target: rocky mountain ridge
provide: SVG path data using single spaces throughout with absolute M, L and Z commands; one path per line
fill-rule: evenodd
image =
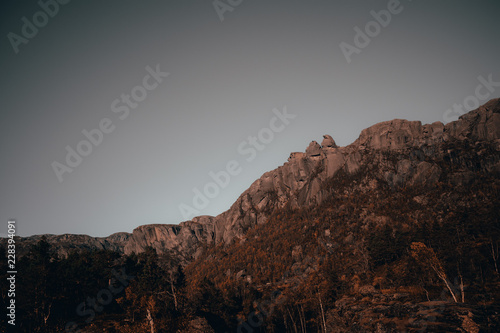
M 203 244 L 229 244 L 235 240 L 245 238 L 246 231 L 253 226 L 265 223 L 272 212 L 286 206 L 292 208 L 305 207 L 320 203 L 328 196 L 330 191 L 325 184 L 340 171 L 352 174 L 368 170 L 373 173 L 372 184 L 362 185 L 368 188 L 381 180 L 394 188 L 409 186 L 431 186 L 439 182 L 462 185 L 472 178 L 475 172 L 487 172 L 500 171 L 500 99 L 493 99 L 477 109 L 461 116 L 459 120 L 444 125 L 440 122 L 422 125 L 420 121 L 412 121 L 397 119 L 376 124 L 362 131 L 358 139 L 348 146 L 338 147 L 331 136 L 325 135 L 321 144 L 312 141 L 304 152 L 291 153 L 288 161 L 276 169 L 265 173 L 246 190 L 227 211 L 217 216 L 200 216 L 176 225 L 160 224 L 138 226 L 132 233 L 116 233 L 107 237 L 92 237 L 85 235 L 46 235 L 47 239 L 63 257 L 73 249 L 109 249 L 127 254 L 142 252 L 148 246 L 155 248 L 159 253 L 172 252 L 188 261 L 199 256 Z M 37 242 L 41 235 L 19 239 L 26 245 Z M 443 176 L 444 167 L 448 169 L 447 176 Z

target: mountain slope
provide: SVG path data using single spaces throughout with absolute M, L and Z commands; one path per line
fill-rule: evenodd
M 45 235 L 48 243 L 40 242 L 42 235 L 19 239 L 18 250 L 30 253 L 20 263 L 25 281 L 21 306 L 27 319 L 32 308 L 39 309 L 28 325 L 44 325 L 48 332 L 72 319 L 90 332 L 146 332 L 153 321 L 159 331 L 194 332 L 300 332 L 318 331 L 325 332 L 496 332 L 500 331 L 500 118 L 500 99 L 494 99 L 452 123 L 423 125 L 417 121 L 395 120 L 380 123 L 362 131 L 358 139 L 347 147 L 338 147 L 332 137 L 326 135 L 320 145 L 313 140 L 304 153 L 292 153 L 286 163 L 255 181 L 227 211 L 215 217 L 201 216 L 177 225 L 143 225 L 128 233 L 118 233 L 101 239 L 84 235 Z M 115 269 L 122 267 L 135 277 L 100 317 L 92 321 L 73 310 L 76 301 L 110 288 Z M 37 295 L 31 302 L 29 294 Z
M 325 135 L 321 146 L 313 140 L 304 153 L 292 153 L 285 165 L 266 173 L 252 184 L 236 201 L 229 210 L 215 217 L 202 217 L 180 224 L 180 230 L 187 229 L 185 233 L 179 231 L 178 235 L 165 236 L 164 242 L 182 243 L 187 242 L 189 246 L 178 249 L 186 252 L 197 241 L 229 244 L 235 239 L 241 238 L 250 227 L 264 222 L 273 211 L 287 205 L 293 208 L 303 207 L 322 202 L 329 195 L 322 186 L 341 169 L 350 175 L 363 167 L 369 167 L 375 163 L 381 165 L 377 176 L 383 178 L 391 186 L 418 185 L 432 185 L 438 181 L 443 168 L 453 167 L 453 171 L 447 181 L 457 184 L 471 176 L 470 171 L 491 172 L 500 168 L 498 151 L 500 135 L 500 99 L 495 99 L 463 116 L 457 121 L 444 125 L 439 122 L 428 125 L 423 125 L 417 121 L 396 120 L 380 123 L 364 130 L 356 141 L 347 147 L 338 147 L 330 136 Z M 142 226 L 135 230 L 133 238 L 126 248 L 128 253 L 132 250 L 141 251 L 143 245 L 136 245 L 139 240 L 160 250 L 156 245 L 162 241 L 158 238 L 152 241 L 143 233 L 145 229 L 159 230 L 160 226 Z M 402 157 L 395 165 L 385 157 L 391 152 Z M 470 152 L 461 157 L 461 145 L 468 145 Z M 481 148 L 481 142 L 487 142 L 493 146 Z
M 395 120 L 379 123 L 363 130 L 356 141 L 345 147 L 338 147 L 330 135 L 325 135 L 321 145 L 313 140 L 304 153 L 292 153 L 284 165 L 264 174 L 242 193 L 229 210 L 215 217 L 201 216 L 177 225 L 144 225 L 137 228 L 131 234 L 121 233 L 101 238 L 79 235 L 48 236 L 49 242 L 55 245 L 62 255 L 67 255 L 69 248 L 107 248 L 128 254 L 143 251 L 146 246 L 151 246 L 161 253 L 165 251 L 173 251 L 187 260 L 197 256 L 197 251 L 202 243 L 229 244 L 236 239 L 242 238 L 247 230 L 255 225 L 264 223 L 273 211 L 284 207 L 299 208 L 321 203 L 330 194 L 323 186 L 340 171 L 352 174 L 363 168 L 378 166 L 374 178 L 386 182 L 392 187 L 414 186 L 418 185 L 431 186 L 440 180 L 457 186 L 470 180 L 474 172 L 491 172 L 499 170 L 500 124 L 500 99 L 494 99 L 479 108 L 464 115 L 458 120 L 445 125 L 439 122 L 423 125 L 419 121 Z M 28 244 L 38 241 L 39 235 L 19 240 Z M 450 169 L 445 178 L 441 180 L 443 169 Z
M 497 332 L 500 328 L 500 283 L 498 250 L 500 238 L 500 147 L 498 119 L 499 101 L 494 100 L 448 127 L 437 124 L 422 126 L 418 123 L 399 120 L 378 124 L 362 132 L 360 139 L 344 149 L 352 149 L 335 168 L 332 178 L 327 178 L 328 158 L 342 149 L 311 144 L 306 153 L 300 156 L 303 163 L 317 160 L 319 167 L 306 174 L 303 186 L 284 203 L 269 213 L 266 223 L 256 224 L 229 245 L 212 246 L 186 268 L 191 293 L 200 293 L 209 281 L 228 298 L 225 304 L 229 307 L 232 295 L 239 295 L 244 309 L 239 328 L 250 326 L 254 329 L 261 328 L 251 318 L 257 314 L 265 316 L 265 331 L 390 332 Z M 262 309 L 262 303 L 269 307 L 266 314 Z M 283 167 L 272 172 L 275 176 Z

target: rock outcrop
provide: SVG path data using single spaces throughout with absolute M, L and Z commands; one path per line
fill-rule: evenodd
M 361 302 L 361 297 L 344 297 L 336 301 L 335 308 L 327 313 L 328 323 L 328 331 L 333 332 L 414 332 L 451 332 L 455 331 L 470 332 L 481 332 L 480 327 L 487 327 L 489 321 L 498 321 L 498 314 L 484 309 L 478 309 L 469 305 L 438 300 L 423 302 L 416 302 L 407 294 L 396 293 L 392 294 L 385 294 L 375 292 L 366 294 Z
M 324 135 L 323 138 L 324 138 L 321 144 L 322 147 L 337 148 L 337 146 L 333 138 L 329 135 Z
M 137 227 L 130 236 L 129 240 L 124 247 L 123 252 L 127 254 L 142 252 L 147 246 L 153 247 L 159 253 L 163 253 L 170 251 L 180 255 L 184 258 L 196 257 L 197 246 L 200 242 L 211 243 L 215 237 L 215 231 L 213 222 L 214 218 L 210 216 L 200 216 L 195 218 L 191 221 L 183 222 L 178 225 L 162 224 L 145 225 Z

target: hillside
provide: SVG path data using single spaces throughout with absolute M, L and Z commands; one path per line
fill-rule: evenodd
M 43 332 L 62 328 L 70 318 L 92 331 L 149 332 L 153 323 L 157 332 L 253 331 L 258 332 L 500 332 L 500 276 L 498 271 L 500 228 L 500 99 L 495 99 L 446 126 L 439 122 L 423 125 L 419 121 L 394 120 L 380 123 L 363 130 L 356 142 L 341 148 L 326 134 L 321 144 L 313 140 L 303 153 L 292 153 L 284 165 L 264 174 L 249 187 L 227 211 L 215 217 L 203 216 L 175 225 L 146 225 L 136 228 L 131 234 L 121 233 L 102 238 L 79 235 L 48 235 L 17 239 L 26 270 L 26 284 L 42 268 L 46 281 L 56 281 L 51 288 L 39 281 L 32 304 L 26 299 L 24 306 L 38 309 L 39 314 L 31 317 L 25 327 Z M 73 310 L 86 295 L 95 295 L 109 283 L 113 268 L 126 267 L 135 277 L 122 294 L 117 294 L 101 316 L 86 323 Z

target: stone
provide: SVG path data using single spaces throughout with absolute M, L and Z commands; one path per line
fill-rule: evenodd
M 315 141 L 312 141 L 309 145 L 306 150 L 306 156 L 310 157 L 313 156 L 320 156 L 321 154 L 321 148 L 319 144 Z
M 364 285 L 360 287 L 359 287 L 358 291 L 361 295 L 365 296 L 370 295 L 372 295 L 376 293 L 376 288 L 371 285 Z
M 421 185 L 426 187 L 430 186 L 434 184 L 438 181 L 441 174 L 441 168 L 435 164 L 430 163 L 425 161 L 418 164 L 415 173 L 411 182 L 412 185 Z
M 329 135 L 323 135 L 323 140 L 321 144 L 322 149 L 323 148 L 327 147 L 328 148 L 337 148 L 337 146 L 333 138 Z

